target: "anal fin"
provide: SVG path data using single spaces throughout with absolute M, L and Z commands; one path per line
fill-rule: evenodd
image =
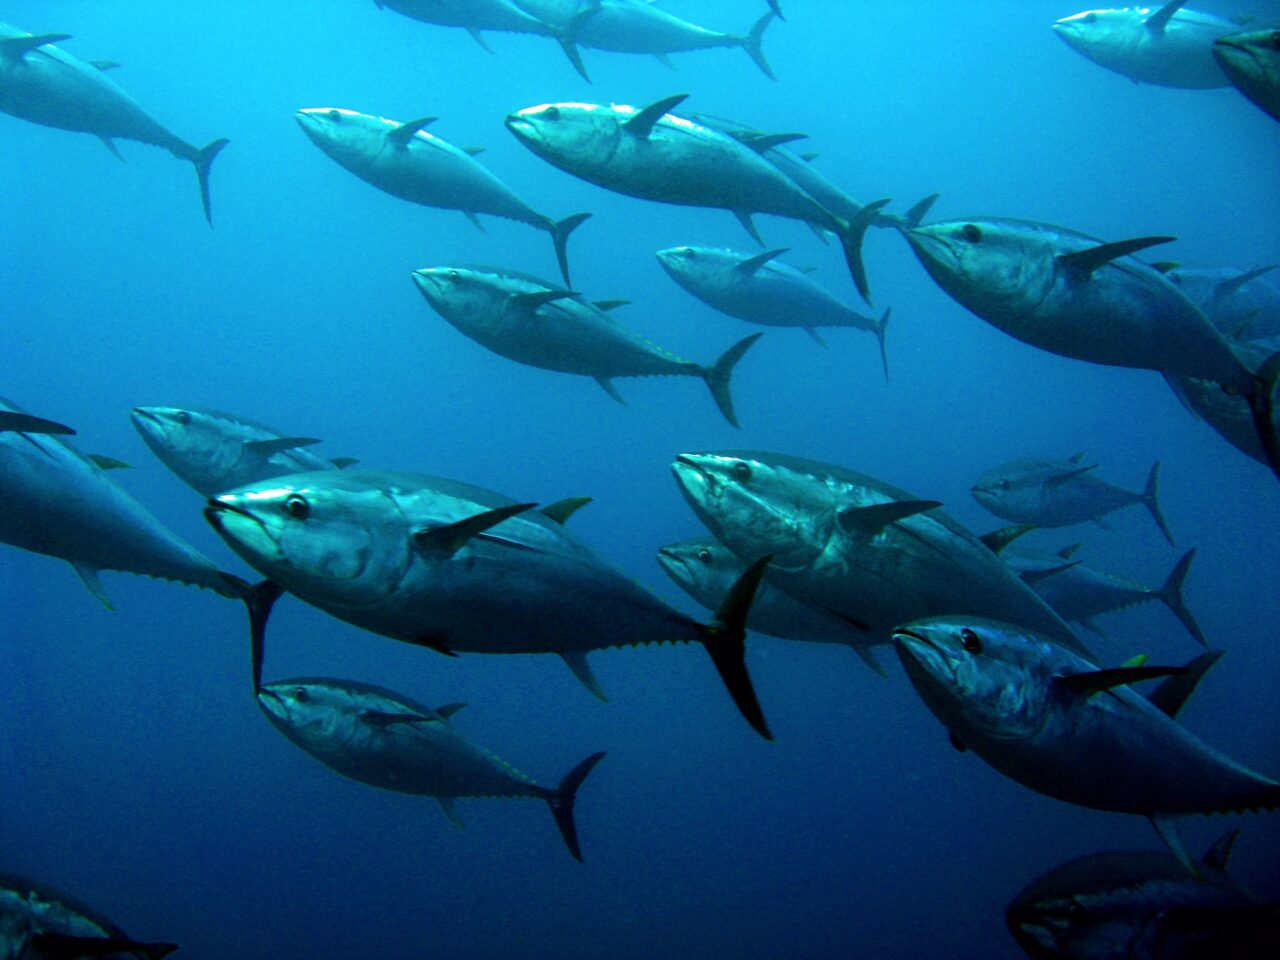
M 587 660 L 587 652 L 583 650 L 569 650 L 558 652 L 562 659 L 582 685 L 599 700 L 603 702 L 609 701 L 593 672 Z
M 99 600 L 108 611 L 114 611 L 114 608 L 100 581 L 97 570 L 84 564 L 72 562 L 73 568 L 92 595 Z

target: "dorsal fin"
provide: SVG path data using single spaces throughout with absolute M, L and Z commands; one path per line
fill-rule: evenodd
M 1214 289 L 1213 300 L 1216 301 L 1234 294 L 1247 284 L 1276 268 L 1277 264 L 1273 264 L 1245 272 L 1236 277 L 1222 281 L 1216 285 Z
M 1174 241 L 1175 237 L 1144 237 L 1128 240 L 1102 244 L 1072 253 L 1058 255 L 1057 260 L 1062 267 L 1072 274 L 1081 278 L 1090 276 L 1094 272 L 1117 258 L 1128 256 L 1152 246 Z
M 752 276 L 763 266 L 772 260 L 787 252 L 790 248 L 777 248 L 751 257 L 736 264 L 733 269 L 748 276 Z
M 604 311 L 608 312 L 623 306 L 629 305 L 632 301 L 625 299 L 608 299 L 604 300 L 593 301 L 594 306 Z
M 485 152 L 487 148 L 480 146 L 476 146 L 465 146 L 458 149 L 460 149 L 469 156 L 475 157 Z
M 806 163 L 811 163 L 819 157 L 818 152 L 806 152 L 799 155 Z
M 289 450 L 317 444 L 323 441 L 316 438 L 294 437 L 282 437 L 271 439 L 245 442 L 242 447 L 247 451 L 264 458 Z
M 1185 4 L 1188 0 L 1173 0 L 1163 6 L 1155 13 L 1146 18 L 1144 25 L 1150 30 L 1157 32 L 1163 32 L 1172 18 Z
M 119 68 L 121 66 L 118 62 L 110 60 L 93 60 L 88 62 L 99 70 L 104 72 L 110 70 Z
M 1080 463 L 1083 459 L 1085 452 L 1081 451 L 1074 454 L 1068 458 L 1068 462 L 1075 464 Z
M 461 710 L 465 708 L 468 704 L 461 702 L 456 702 L 443 705 L 435 709 L 435 713 L 444 718 L 448 719 Z
M 1066 563 L 1045 569 L 1023 571 L 1019 577 L 1028 585 L 1032 585 L 1080 565 L 1081 561 L 1071 561 Z
M 123 469 L 132 469 L 131 465 L 118 459 L 104 455 L 91 453 L 87 455 L 89 459 L 102 470 Z
M 330 459 L 330 463 L 336 468 L 341 469 L 345 469 L 360 462 L 358 459 L 349 457 L 339 457 Z
M 796 132 L 787 132 L 774 134 L 742 134 L 734 138 L 760 155 L 776 147 L 808 138 L 807 134 Z
M 625 122 L 624 129 L 630 134 L 645 140 L 649 137 L 655 124 L 663 117 L 687 98 L 689 94 L 677 94 L 654 102 L 643 108 Z
M 576 498 L 566 498 L 548 505 L 540 509 L 540 513 L 559 524 L 564 525 L 571 516 L 584 506 L 593 501 L 591 497 L 578 497 Z
M 994 553 L 998 555 L 1011 543 L 1015 540 L 1036 528 L 1035 524 L 1017 524 L 991 531 L 979 537 L 980 541 Z
M 1223 871 L 1227 868 L 1232 850 L 1240 832 L 1239 827 L 1225 833 L 1213 843 L 1202 858 L 1202 862 L 1208 867 Z
M 1089 671 L 1057 678 L 1060 683 L 1073 692 L 1086 697 L 1096 693 L 1141 681 L 1187 673 L 1186 667 L 1142 666 L 1140 667 L 1121 667 Z
M 1045 480 L 1045 487 L 1053 487 L 1060 486 L 1079 476 L 1096 469 L 1097 463 L 1085 466 L 1063 471 Z
M 840 511 L 838 516 L 841 527 L 848 532 L 856 532 L 866 536 L 875 536 L 885 527 L 893 523 L 941 506 L 941 501 L 892 501 L 863 507 L 852 507 Z
M 46 34 L 44 35 L 25 36 L 0 39 L 0 56 L 15 59 L 21 59 L 27 53 L 43 45 L 58 43 L 72 38 L 69 34 Z
M 510 302 L 526 310 L 531 314 L 544 305 L 562 299 L 578 299 L 582 295 L 575 291 L 559 290 L 541 290 L 511 294 Z
M 1069 560 L 1080 548 L 1083 545 L 1080 543 L 1076 543 L 1065 546 L 1056 552 L 1056 555 L 1065 560 Z
M 401 123 L 386 133 L 387 139 L 396 146 L 403 147 L 407 146 L 410 140 L 423 128 L 439 118 L 432 116 L 426 116 Z
M 1181 267 L 1181 263 L 1177 261 L 1158 261 L 1148 264 L 1154 269 L 1163 274 L 1168 274 Z

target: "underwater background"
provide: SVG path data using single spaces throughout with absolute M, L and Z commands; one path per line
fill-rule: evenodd
M 1026 543 L 1050 549 L 1083 540 L 1090 564 L 1158 586 L 1185 548 L 1197 546 L 1186 599 L 1222 659 L 1181 716 L 1191 730 L 1250 768 L 1280 776 L 1280 491 L 1270 474 L 1188 415 L 1157 374 L 1068 361 L 1016 342 L 963 310 L 934 285 L 894 231 L 872 230 L 864 250 L 877 308 L 892 305 L 886 385 L 873 336 L 825 330 L 826 351 L 798 330 L 769 329 L 733 374 L 740 431 L 727 425 L 696 378 L 620 380 L 621 407 L 590 381 L 510 363 L 466 339 L 431 312 L 409 280 L 414 268 L 481 261 L 556 278 L 546 235 L 490 217 L 482 234 L 457 213 L 421 208 L 383 194 L 341 170 L 302 136 L 291 115 L 301 107 L 339 106 L 400 119 L 437 114 L 432 134 L 487 149 L 480 160 L 535 208 L 553 217 L 593 212 L 568 245 L 575 287 L 594 299 L 629 298 L 615 316 L 676 353 L 706 363 L 752 329 L 695 301 L 664 276 L 653 252 L 682 243 L 755 248 L 729 213 L 644 203 L 593 187 L 541 163 L 502 128 L 506 113 L 537 103 L 579 99 L 641 104 L 688 91 L 684 110 L 729 116 L 770 132 L 802 131 L 821 171 L 861 202 L 893 196 L 895 212 L 939 191 L 930 220 L 983 214 L 1049 221 L 1107 239 L 1176 235 L 1151 258 L 1246 269 L 1280 261 L 1280 127 L 1231 88 L 1195 92 L 1136 85 L 1073 54 L 1048 26 L 1078 9 L 1060 2 L 914 3 L 789 0 L 763 40 L 777 83 L 733 49 L 675 55 L 676 73 L 652 58 L 583 51 L 594 84 L 578 78 L 552 40 L 494 33 L 490 56 L 462 31 L 419 24 L 363 0 L 7 2 L 0 18 L 32 33 L 69 33 L 68 52 L 123 63 L 112 79 L 190 143 L 231 138 L 212 175 L 213 231 L 202 222 L 191 171 L 161 150 L 123 141 L 121 165 L 93 139 L 0 116 L 0 342 L 4 393 L 32 413 L 75 426 L 77 447 L 132 463 L 113 477 L 220 566 L 250 576 L 201 518 L 202 501 L 148 452 L 127 419 L 136 404 L 222 408 L 325 443 L 315 452 L 481 484 L 523 501 L 593 496 L 571 528 L 606 558 L 683 610 L 705 616 L 653 562 L 657 547 L 704 533 L 669 474 L 676 453 L 731 448 L 774 450 L 851 467 L 934 500 L 978 534 L 1002 525 L 968 494 L 980 474 L 1009 458 L 1085 454 L 1103 476 L 1139 491 L 1152 461 L 1162 461 L 1161 504 L 1179 548 L 1167 545 L 1141 507 L 1113 515 L 1114 533 L 1091 527 L 1033 532 Z M 885 649 L 886 681 L 841 648 L 752 637 L 747 662 L 777 742 L 765 743 L 740 719 L 703 650 L 668 645 L 596 652 L 589 657 L 611 703 L 596 702 L 556 657 L 465 655 L 456 660 L 362 632 L 286 596 L 272 620 L 265 679 L 321 675 L 375 682 L 431 705 L 465 700 L 459 730 L 549 785 L 590 752 L 608 750 L 575 808 L 586 864 L 571 860 L 542 804 L 463 799 L 458 833 L 430 799 L 381 792 L 337 777 L 280 737 L 253 703 L 243 608 L 207 592 L 108 572 L 102 579 L 117 609 L 108 614 L 64 563 L 4 547 L 0 564 L 0 866 L 73 892 L 142 940 L 175 940 L 186 958 L 437 956 L 484 957 L 1015 958 L 1002 910 L 1023 884 L 1061 861 L 1098 850 L 1161 846 L 1142 819 L 1080 809 L 1034 794 L 952 747 Z M 1184 820 L 1186 845 L 1196 854 L 1230 826 L 1243 826 L 1232 873 L 1262 896 L 1280 896 L 1280 818 L 1261 816 Z M 1154 603 L 1104 617 L 1107 639 L 1088 640 L 1109 665 L 1139 653 L 1180 664 L 1200 651 L 1168 611 Z M 823 246 L 802 223 L 758 217 L 766 243 L 857 307 L 837 244 Z M 667 0 L 663 7 L 704 25 L 743 32 L 767 7 L 742 0 Z M 1280 17 L 1280 2 L 1199 2 L 1196 8 L 1226 16 Z

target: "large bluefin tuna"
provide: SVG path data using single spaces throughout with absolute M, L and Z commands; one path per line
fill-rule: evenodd
M 1152 466 L 1143 492 L 1130 491 L 1095 475 L 1096 464 L 1083 464 L 1083 453 L 1067 459 L 1027 458 L 1006 462 L 991 469 L 974 484 L 971 491 L 976 500 L 995 515 L 1015 523 L 1028 523 L 1040 527 L 1059 527 L 1088 522 L 1104 524 L 1103 518 L 1109 513 L 1131 505 L 1142 504 L 1170 544 L 1174 541 L 1161 512 L 1158 499 L 1159 463 Z
M 886 676 L 886 672 L 875 658 L 870 647 L 883 643 L 841 618 L 797 600 L 768 583 L 761 583 L 746 623 L 749 629 L 783 639 L 847 645 L 876 673 Z M 747 565 L 725 546 L 712 538 L 700 538 L 659 548 L 657 561 L 672 580 L 703 606 L 713 610 L 740 576 L 745 572 Z
M 479 226 L 478 215 L 485 214 L 517 221 L 547 232 L 552 238 L 557 260 L 566 283 L 570 282 L 566 245 L 570 233 L 591 215 L 583 212 L 558 221 L 535 211 L 469 153 L 421 129 L 436 118 L 427 117 L 401 122 L 339 108 L 306 108 L 294 115 L 305 134 L 328 156 L 349 171 L 386 193 L 424 206 L 461 211 Z
M 888 642 L 897 623 L 945 612 L 969 611 L 1033 625 L 1086 657 L 1092 656 L 1065 622 L 1002 562 L 991 548 L 939 509 L 938 501 L 923 500 L 879 480 L 836 466 L 774 453 L 733 451 L 679 455 L 672 470 L 688 502 L 713 535 L 745 562 L 771 555 L 767 581 L 800 601 L 843 619 L 866 635 L 866 644 Z
M 1193 415 L 1201 419 L 1236 449 L 1264 465 L 1268 465 L 1267 453 L 1259 439 L 1248 403 L 1244 398 L 1224 391 L 1219 384 L 1208 380 L 1166 374 L 1166 380 L 1174 392 Z M 1275 344 L 1266 345 L 1245 342 L 1236 344 L 1236 351 L 1245 361 L 1256 367 L 1261 365 L 1275 348 Z M 1271 417 L 1276 429 L 1280 431 L 1280 411 L 1275 411 Z
M 749 336 L 728 349 L 713 365 L 701 365 L 668 352 L 619 323 L 605 309 L 620 305 L 620 301 L 603 301 L 603 306 L 586 300 L 576 293 L 524 274 L 489 268 L 467 267 L 437 267 L 415 271 L 412 278 L 425 299 L 440 316 L 466 336 L 501 356 L 539 368 L 593 377 L 616 402 L 625 403 L 612 381 L 615 377 L 662 376 L 693 376 L 704 380 L 724 418 L 735 427 L 739 426 L 729 389 L 732 370 L 762 333 Z
M 362 683 L 328 678 L 300 678 L 265 684 L 257 689 L 258 703 L 272 724 L 289 740 L 325 766 L 350 779 L 389 791 L 434 797 L 454 826 L 463 827 L 453 802 L 464 797 L 535 798 L 547 802 L 571 856 L 583 860 L 573 814 L 577 790 L 605 753 L 590 755 L 565 776 L 558 788 L 544 787 L 486 749 L 474 745 L 455 728 L 450 719 L 464 704 L 450 704 L 433 710 L 389 690 Z
M 286 590 L 327 613 L 373 632 L 447 653 L 558 653 L 591 692 L 604 697 L 586 661 L 589 650 L 663 641 L 700 642 L 709 653 L 740 710 L 758 732 L 769 735 L 745 666 L 744 624 L 764 563 L 755 564 L 735 585 L 710 624 L 700 623 L 670 607 L 606 563 L 563 527 L 563 503 L 539 511 L 483 488 L 436 477 L 355 469 L 279 477 L 211 499 L 205 515 L 236 552 Z
M 554 166 L 584 180 L 625 195 L 672 204 L 726 209 L 735 214 L 752 237 L 762 243 L 751 219 L 753 213 L 767 213 L 804 222 L 839 234 L 851 276 L 865 299 L 869 294 L 861 253 L 862 237 L 887 200 L 867 205 L 850 221 L 827 210 L 757 152 L 730 136 L 671 113 L 688 95 L 675 95 L 641 108 L 625 105 L 569 102 L 531 106 L 506 117 L 507 128 L 530 150 Z
M 90 133 L 100 138 L 114 156 L 121 157 L 113 139 L 128 139 L 160 147 L 195 166 L 205 218 L 211 223 L 209 172 L 213 160 L 228 141 L 220 138 L 200 149 L 180 139 L 143 110 L 139 104 L 104 73 L 114 64 L 94 64 L 78 59 L 54 44 L 71 38 L 66 34 L 33 35 L 0 23 L 0 110 L 25 120 L 60 129 Z
M 1213 55 L 1214 40 L 1239 29 L 1238 25 L 1216 16 L 1185 9 L 1186 0 L 1174 0 L 1158 8 L 1139 7 L 1085 11 L 1053 23 L 1053 30 L 1074 50 L 1095 63 L 1138 82 L 1181 88 L 1211 88 L 1228 86 L 1227 77 L 1215 62 Z
M 1280 354 L 1275 354 L 1255 371 L 1245 364 L 1205 315 L 1159 271 L 1131 254 L 1173 238 L 1149 237 L 1108 244 L 1072 230 L 1041 223 L 1003 219 L 943 221 L 906 232 L 915 255 L 943 290 L 974 314 L 1021 341 L 1057 354 L 1100 364 L 1146 369 L 1212 380 L 1247 398 L 1255 428 L 1274 473 L 1280 478 L 1280 443 L 1271 420 L 1276 376 L 1280 371 Z
M 1020 891 L 1006 910 L 1006 923 L 1015 940 L 1032 960 L 1137 960 L 1273 960 L 1280 937 L 1280 911 L 1274 903 L 1264 902 L 1233 880 L 1226 868 L 1239 829 L 1223 834 L 1195 865 L 1200 879 L 1190 876 L 1177 858 L 1165 852 L 1138 850 L 1095 853 L 1055 867 Z
M 655 256 L 669 276 L 684 289 L 713 308 L 736 318 L 763 325 L 802 328 L 819 344 L 826 345 L 815 329 L 821 327 L 847 327 L 871 332 L 877 337 L 886 379 L 888 368 L 884 336 L 892 309 L 887 309 L 879 320 L 859 313 L 841 302 L 802 272 L 776 259 L 786 250 L 778 249 L 755 255 L 731 249 L 694 246 L 682 246 L 659 251 Z
M 246 418 L 213 410 L 151 406 L 133 408 L 131 421 L 150 449 L 178 477 L 205 497 L 271 477 L 347 466 L 354 462 L 347 457 L 332 461 L 315 455 L 305 448 L 320 442 L 315 438 L 287 436 Z
M 902 625 L 894 630 L 894 641 L 908 676 L 926 705 L 945 726 L 956 745 L 971 750 L 1002 774 L 1040 793 L 1084 807 L 1148 816 L 1178 856 L 1189 865 L 1167 818 L 1181 815 L 1239 812 L 1280 807 L 1280 784 L 1235 762 L 1190 734 L 1174 718 L 1200 675 L 1217 658 L 1207 653 L 1185 668 L 1136 666 L 1102 669 L 1035 631 L 979 618 L 938 617 Z M 1129 684 L 1162 676 L 1172 677 L 1148 699 L 1135 692 Z
M 178 945 L 169 943 L 145 943 L 132 939 L 116 924 L 89 906 L 60 891 L 13 874 L 0 873 L 0 956 L 6 960 L 78 960 L 91 958 L 144 957 L 150 960 L 159 960 L 179 949 Z
M 1218 64 L 1231 82 L 1250 100 L 1275 120 L 1280 121 L 1280 30 L 1271 29 L 1234 34 L 1218 38 L 1213 45 L 1213 54 Z

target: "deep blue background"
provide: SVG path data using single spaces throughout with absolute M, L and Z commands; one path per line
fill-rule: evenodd
M 1198 546 L 1187 598 L 1213 642 L 1229 651 L 1183 715 L 1191 728 L 1248 765 L 1280 775 L 1276 481 L 1186 414 L 1156 374 L 1087 366 L 1019 345 L 952 304 L 891 232 L 872 233 L 866 255 L 877 303 L 893 305 L 887 386 L 870 335 L 831 330 L 825 352 L 798 331 L 770 331 L 739 366 L 733 386 L 743 430 L 731 430 L 694 379 L 619 381 L 630 406 L 615 405 L 591 381 L 513 365 L 463 338 L 431 312 L 408 281 L 413 268 L 476 260 L 554 275 L 546 235 L 497 220 L 481 235 L 458 214 L 406 205 L 355 180 L 314 149 L 291 120 L 300 106 L 342 106 L 401 119 L 436 113 L 436 135 L 489 149 L 480 159 L 549 216 L 594 211 L 569 246 L 577 287 L 593 297 L 634 300 L 616 315 L 669 348 L 708 362 L 749 329 L 692 301 L 661 273 L 652 252 L 683 242 L 752 247 L 730 214 L 644 204 L 578 182 L 535 159 L 502 128 L 505 113 L 538 102 L 589 98 L 640 104 L 688 90 L 687 109 L 735 116 L 767 130 L 808 132 L 822 170 L 863 201 L 891 195 L 898 210 L 937 190 L 936 218 L 989 214 L 1057 222 L 1106 238 L 1176 234 L 1159 258 L 1245 267 L 1280 261 L 1280 128 L 1233 90 L 1183 91 L 1137 86 L 1074 55 L 1047 26 L 1074 8 L 1045 2 L 879 4 L 790 0 L 764 42 L 780 82 L 768 82 L 738 50 L 679 55 L 676 73 L 651 59 L 585 51 L 595 84 L 583 83 L 550 40 L 495 35 L 491 57 L 462 32 L 415 23 L 367 2 L 65 2 L 9 2 L 2 16 L 28 31 L 72 33 L 67 51 L 124 64 L 112 76 L 184 139 L 232 138 L 213 170 L 214 231 L 202 223 L 191 169 L 159 150 L 125 142 L 121 165 L 93 139 L 0 117 L 0 342 L 4 393 L 34 413 L 75 425 L 80 447 L 135 463 L 119 481 L 226 568 L 248 575 L 200 519 L 200 501 L 149 454 L 127 421 L 134 404 L 223 407 L 326 442 L 319 450 L 377 466 L 449 475 L 539 502 L 592 495 L 573 529 L 640 582 L 693 611 L 651 559 L 659 545 L 701 533 L 667 472 L 675 453 L 732 446 L 771 449 L 845 464 L 934 499 L 979 532 L 997 525 L 967 494 L 973 479 L 1005 458 L 1086 452 L 1101 474 L 1139 489 L 1151 461 L 1164 462 L 1162 501 L 1180 548 Z M 1075 809 L 1028 792 L 952 748 L 886 653 L 893 678 L 878 681 L 845 650 L 753 639 L 748 660 L 778 742 L 764 743 L 738 717 L 702 650 L 667 646 L 594 653 L 591 660 L 613 702 L 596 703 L 555 657 L 466 657 L 456 661 L 360 632 L 286 598 L 276 610 L 266 676 L 329 675 L 382 683 L 426 702 L 470 701 L 458 727 L 548 784 L 592 750 L 609 750 L 577 806 L 586 865 L 569 859 L 542 804 L 463 800 L 467 832 L 455 833 L 430 800 L 386 794 L 341 779 L 289 746 L 251 701 L 242 610 L 208 593 L 116 574 L 103 576 L 118 610 L 108 615 L 60 562 L 7 549 L 0 556 L 0 865 L 71 890 L 144 939 L 176 939 L 188 958 L 435 956 L 490 957 L 1016 957 L 1001 912 L 1016 889 L 1060 860 L 1104 848 L 1158 845 L 1142 820 Z M 1045 548 L 1083 539 L 1094 564 L 1156 584 L 1178 558 L 1139 508 L 1116 515 L 1114 534 L 1092 528 L 1036 534 Z M 1099 648 L 1113 663 L 1139 652 L 1181 662 L 1197 650 L 1166 610 L 1147 607 L 1111 617 Z M 761 217 L 765 238 L 843 297 L 854 297 L 838 253 L 797 223 Z M 1274 897 L 1280 823 L 1265 815 L 1242 819 L 1237 875 Z M 669 9 L 711 26 L 746 30 L 764 2 L 671 0 Z M 1183 828 L 1195 850 L 1238 821 L 1214 817 Z M 1222 14 L 1280 15 L 1276 3 L 1201 3 Z

